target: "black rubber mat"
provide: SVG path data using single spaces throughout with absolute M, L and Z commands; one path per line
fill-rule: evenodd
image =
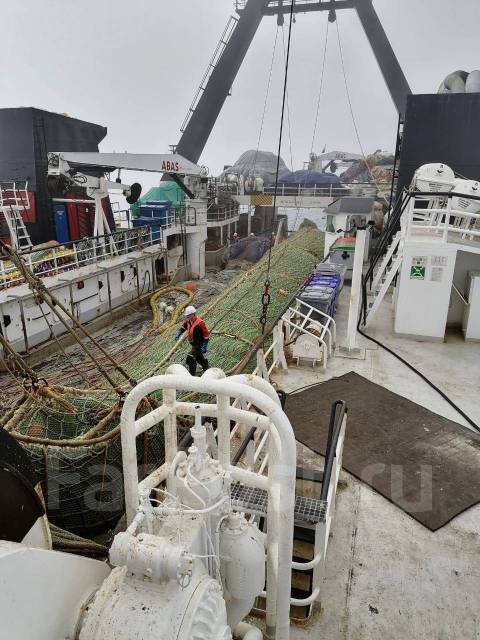
M 324 456 L 331 405 L 335 400 L 346 400 L 348 412 L 346 435 L 342 465 L 350 473 L 367 484 L 429 529 L 435 531 L 468 508 L 480 502 L 480 436 L 459 425 L 350 371 L 343 376 L 289 395 L 286 404 L 286 411 L 294 429 L 297 440 L 319 454 Z

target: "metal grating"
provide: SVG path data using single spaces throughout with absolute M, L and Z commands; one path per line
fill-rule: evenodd
M 246 511 L 255 515 L 266 516 L 267 510 L 268 498 L 267 491 L 257 488 L 248 487 L 237 482 L 231 484 L 231 494 L 232 506 L 237 510 Z M 327 508 L 327 502 L 318 499 L 301 496 L 296 496 L 295 503 L 295 523 L 302 523 L 315 524 L 325 521 Z

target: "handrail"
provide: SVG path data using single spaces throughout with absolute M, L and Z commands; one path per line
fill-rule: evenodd
M 331 410 L 325 457 L 324 474 L 321 493 L 320 500 L 326 501 L 328 497 L 328 493 L 333 466 L 336 455 L 338 440 L 341 430 L 343 419 L 347 412 L 347 406 L 345 401 L 338 400 L 333 403 Z M 340 406 L 340 412 L 336 411 Z
M 405 190 L 397 201 L 388 219 L 387 224 L 381 235 L 374 254 L 371 259 L 369 266 L 366 272 L 362 277 L 362 302 L 359 322 L 365 323 L 367 314 L 367 284 L 369 281 L 372 286 L 375 267 L 387 250 L 389 244 L 393 236 L 399 229 L 402 216 L 412 197 L 412 193 Z
M 19 253 L 36 275 L 43 278 L 61 273 L 110 259 L 119 255 L 127 255 L 132 252 L 148 246 L 157 245 L 162 246 L 162 236 L 160 228 L 147 225 L 131 229 L 127 229 L 101 236 L 85 238 L 41 249 L 35 248 Z M 0 258 L 0 289 L 14 287 L 24 282 L 24 278 L 7 258 Z

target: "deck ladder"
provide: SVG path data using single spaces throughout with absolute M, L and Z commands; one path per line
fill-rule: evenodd
M 379 267 L 373 279 L 370 290 L 373 295 L 373 299 L 369 302 L 365 324 L 366 327 L 372 320 L 398 272 L 402 262 L 403 256 L 403 250 L 401 242 L 401 233 L 399 230 L 393 237 L 388 249 L 380 263 Z
M 234 31 L 239 19 L 235 16 L 230 16 L 228 21 L 206 70 L 183 122 L 180 129 L 183 134 L 189 122 L 191 117 L 195 110 L 212 73 L 216 67 Z
M 26 212 L 30 207 L 27 189 L 27 182 L 22 182 L 20 185 L 13 180 L 8 182 L 0 182 L 0 211 L 4 218 L 8 228 L 12 245 L 17 251 L 31 250 L 33 246 L 32 242 L 22 217 L 22 212 Z

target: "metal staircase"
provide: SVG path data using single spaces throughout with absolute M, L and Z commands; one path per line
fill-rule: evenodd
M 401 233 L 397 232 L 393 237 L 392 241 L 388 248 L 387 252 L 383 258 L 373 280 L 370 291 L 373 295 L 373 299 L 369 302 L 366 319 L 364 323 L 366 327 L 372 320 L 398 272 L 402 262 L 403 257 L 403 253 L 401 245 Z
M 405 191 L 399 197 L 388 218 L 374 254 L 371 258 L 369 267 L 362 279 L 362 310 L 359 324 L 366 326 L 371 322 L 401 266 L 403 257 L 403 248 L 402 235 L 400 230 L 402 217 L 406 211 L 412 198 L 412 193 Z
M 33 246 L 22 216 L 22 212 L 26 212 L 30 207 L 27 189 L 28 183 L 24 182 L 18 183 L 14 181 L 2 181 L 0 184 L 0 212 L 4 219 L 7 225 L 12 245 L 16 250 L 21 251 L 30 250 Z
M 235 16 L 230 16 L 228 21 L 206 70 L 183 122 L 180 129 L 183 134 L 189 122 L 189 121 L 197 106 L 202 94 L 206 87 L 212 73 L 216 67 L 235 29 L 239 19 Z
M 320 603 L 320 592 L 323 579 L 328 546 L 335 518 L 336 495 L 341 467 L 347 419 L 347 408 L 344 401 L 336 401 L 331 408 L 324 467 L 323 471 L 300 467 L 296 468 L 296 478 L 297 482 L 294 512 L 294 542 L 291 568 L 292 578 L 290 616 L 292 620 L 304 621 L 310 617 L 315 603 Z M 237 511 L 250 514 L 257 520 L 260 529 L 265 531 L 267 527 L 267 509 L 269 494 L 266 490 L 251 487 L 234 481 L 231 486 L 232 507 Z M 245 462 L 248 468 L 249 446 L 255 442 L 255 426 L 246 435 L 238 450 L 232 458 L 232 465 L 237 466 L 245 453 Z M 261 614 L 265 613 L 265 593 L 258 597 L 253 612 Z M 283 393 L 282 408 L 286 398 Z M 192 434 L 188 433 L 189 440 Z

